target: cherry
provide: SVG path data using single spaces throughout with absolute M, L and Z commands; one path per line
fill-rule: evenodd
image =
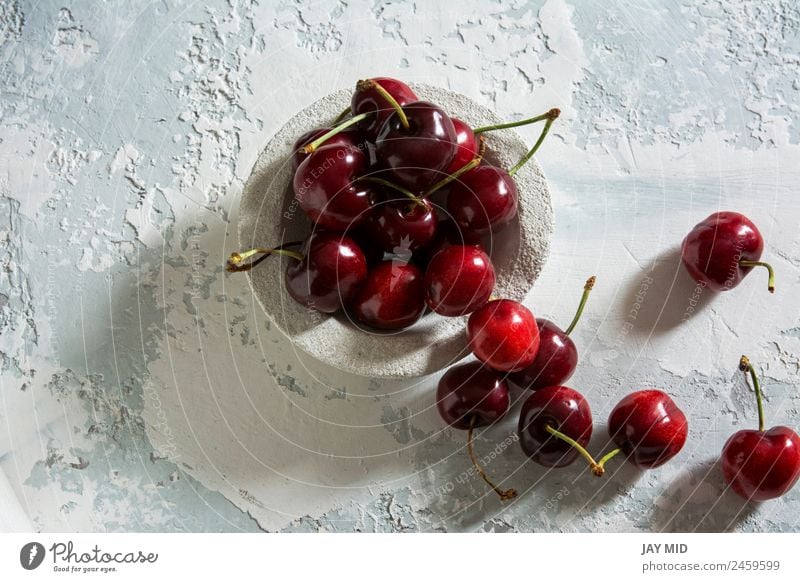
M 396 79 L 384 77 L 377 77 L 370 79 L 358 81 L 351 100 L 351 110 L 354 115 L 366 113 L 375 114 L 359 122 L 359 128 L 369 141 L 374 142 L 380 129 L 386 120 L 397 108 L 419 100 L 418 98 L 408 85 Z
M 590 405 L 579 392 L 566 386 L 549 386 L 532 393 L 524 403 L 521 410 L 518 429 L 522 449 L 533 461 L 547 467 L 563 467 L 572 463 L 579 454 L 583 454 L 592 434 L 593 426 Z
M 367 217 L 374 200 L 373 188 L 369 183 L 355 181 L 368 167 L 369 161 L 366 153 L 349 145 L 336 144 L 322 146 L 309 155 L 300 165 L 295 173 L 293 185 L 296 198 L 299 204 L 317 226 L 326 229 L 343 231 L 364 221 Z
M 423 285 L 423 275 L 419 268 L 410 263 L 388 260 L 379 264 L 371 270 L 351 305 L 351 311 L 359 321 L 371 327 L 386 330 L 398 330 L 409 326 L 420 318 L 425 308 Z
M 386 120 L 380 130 L 375 143 L 376 158 L 380 166 L 388 171 L 392 181 L 416 193 L 422 193 L 445 175 L 447 170 L 455 155 L 457 147 L 455 129 L 448 115 L 439 107 L 431 103 L 423 101 L 417 101 L 404 106 L 401 110 L 393 112 Z
M 489 301 L 470 315 L 467 325 L 467 337 L 470 348 L 477 358 L 495 370 L 507 372 L 519 371 L 530 365 L 535 359 L 540 343 L 539 331 L 533 313 L 519 302 L 507 299 Z
M 300 165 L 310 154 L 303 149 L 316 140 L 331 132 L 333 128 L 317 128 L 309 131 L 301 135 L 296 141 L 293 147 L 292 162 L 292 166 L 295 172 Z M 365 148 L 362 135 L 354 128 L 348 128 L 330 137 L 322 143 L 326 145 L 341 145 L 350 146 L 363 151 Z
M 540 335 L 540 346 L 535 360 L 531 365 L 520 371 L 509 375 L 509 380 L 519 387 L 535 390 L 548 386 L 563 384 L 574 374 L 578 361 L 578 351 L 573 341 L 569 336 L 576 326 L 581 316 L 589 294 L 595 283 L 595 277 L 591 276 L 586 282 L 578 309 L 569 327 L 564 331 L 549 320 L 541 318 L 536 319 Z
M 688 423 L 684 414 L 667 394 L 659 390 L 650 389 L 634 392 L 624 397 L 615 407 L 609 416 L 608 429 L 610 437 L 626 456 L 629 461 L 638 467 L 646 469 L 658 467 L 673 458 L 684 446 L 688 432 Z
M 789 491 L 800 478 L 800 438 L 795 431 L 785 426 L 777 426 L 765 431 L 762 396 L 757 375 L 747 356 L 741 356 L 739 369 L 750 374 L 757 400 L 759 423 L 758 430 L 741 430 L 733 434 L 724 445 L 722 452 L 722 465 L 723 477 L 732 490 L 745 499 L 755 501 L 763 501 L 779 497 Z
M 483 366 L 479 361 L 452 366 L 440 379 L 437 388 L 437 407 L 441 416 L 447 423 L 455 428 L 468 431 L 468 452 L 471 460 L 477 471 L 488 485 L 498 494 L 501 500 L 514 499 L 518 494 L 515 489 L 503 490 L 497 487 L 488 477 L 476 459 L 473 449 L 473 432 L 475 428 L 491 425 L 504 417 L 509 408 L 510 400 L 508 386 L 500 374 Z
M 461 231 L 453 221 L 449 219 L 439 219 L 435 233 L 431 242 L 413 253 L 413 261 L 424 269 L 426 269 L 432 259 L 437 253 L 445 248 L 453 246 L 480 246 L 481 242 L 481 237 L 474 233 L 467 231 Z
M 421 199 L 415 202 L 407 200 L 386 202 L 378 205 L 372 210 L 364 225 L 364 230 L 374 245 L 386 252 L 395 254 L 410 259 L 411 253 L 428 244 L 432 241 L 436 233 L 438 220 L 434 207 L 429 201 Z
M 480 247 L 472 245 L 454 245 L 445 248 L 436 253 L 431 260 L 426 271 L 424 283 L 426 302 L 430 309 L 442 316 L 460 316 L 473 312 L 488 301 L 494 288 L 496 278 L 494 268 L 489 257 Z
M 764 266 L 769 272 L 768 288 L 770 292 L 774 292 L 774 273 L 770 265 L 759 261 L 764 245 L 762 236 L 755 225 L 745 216 L 736 212 L 725 211 L 713 213 L 695 226 L 684 239 L 681 254 L 683 263 L 691 276 L 698 282 L 715 291 L 726 291 L 738 285 L 754 266 Z
M 456 118 L 450 118 L 456 131 L 456 138 L 457 148 L 455 156 L 446 170 L 448 174 L 455 172 L 464 166 L 472 160 L 482 154 L 482 139 L 474 133 L 471 127 L 465 122 Z
M 295 243 L 290 243 L 271 249 L 255 248 L 241 253 L 237 252 L 231 255 L 227 267 L 229 271 L 248 271 L 269 255 L 280 254 L 296 259 L 296 263 L 288 265 L 285 274 L 286 289 L 295 301 L 309 308 L 325 313 L 334 313 L 344 306 L 352 298 L 367 275 L 367 264 L 364 254 L 354 240 L 349 237 L 339 233 L 315 231 L 304 242 L 300 252 L 292 251 L 283 248 Z M 243 262 L 254 255 L 263 255 L 250 263 Z

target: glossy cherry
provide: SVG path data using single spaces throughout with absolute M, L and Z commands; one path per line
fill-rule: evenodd
M 418 101 L 418 97 L 408 85 L 396 79 L 385 77 L 376 77 L 371 79 L 361 80 L 357 84 L 351 100 L 351 110 L 354 115 L 365 113 L 375 113 L 368 118 L 360 122 L 358 128 L 369 141 L 374 142 L 380 129 L 388 117 L 395 111 L 394 104 L 387 100 L 386 93 L 388 93 L 398 106 L 404 106 L 410 103 Z
M 446 218 L 444 219 L 439 219 L 435 233 L 432 241 L 428 244 L 414 252 L 413 257 L 413 261 L 424 269 L 426 269 L 432 259 L 437 253 L 445 248 L 453 246 L 481 246 L 481 237 L 473 233 L 465 231 L 461 231 L 452 220 Z
M 303 148 L 319 138 L 330 132 L 332 128 L 318 128 L 309 131 L 303 134 L 298 138 L 293 146 L 292 162 L 292 166 L 295 172 L 300 165 L 310 154 L 303 151 Z M 349 128 L 329 138 L 323 144 L 327 146 L 334 145 L 343 145 L 352 147 L 365 151 L 365 146 L 363 142 L 363 136 L 354 128 Z
M 594 275 L 587 280 L 579 306 L 571 324 L 565 331 L 549 320 L 541 318 L 536 320 L 540 335 L 540 346 L 535 360 L 531 365 L 520 371 L 509 375 L 509 380 L 519 387 L 535 390 L 548 386 L 563 384 L 573 375 L 578 363 L 578 351 L 570 336 L 580 318 L 588 296 L 595 283 Z
M 408 104 L 402 108 L 408 123 L 408 129 L 404 125 L 400 115 L 395 111 L 387 118 L 380 130 L 375 143 L 375 152 L 378 164 L 387 171 L 387 179 L 416 193 L 421 194 L 447 175 L 447 170 L 455 155 L 457 148 L 455 128 L 449 117 L 440 107 L 426 101 L 419 101 Z
M 497 493 L 501 500 L 514 499 L 518 495 L 515 489 L 502 490 L 491 481 L 479 463 L 474 453 L 473 432 L 475 428 L 491 425 L 505 416 L 509 408 L 510 400 L 508 387 L 502 375 L 486 367 L 478 361 L 452 366 L 440 379 L 437 389 L 437 407 L 441 417 L 450 425 L 458 429 L 469 431 L 467 446 L 470 458 L 476 470 L 486 483 Z
M 363 151 L 348 145 L 335 144 L 322 146 L 307 157 L 300 165 L 295 173 L 293 184 L 296 198 L 300 206 L 317 226 L 326 229 L 343 231 L 365 221 L 374 202 L 373 186 L 368 183 L 355 181 L 366 169 L 369 163 L 367 154 Z
M 488 301 L 494 288 L 496 279 L 494 267 L 488 255 L 479 246 L 465 245 L 454 245 L 443 248 L 431 259 L 425 274 L 425 300 L 430 309 L 443 316 L 460 316 L 473 312 Z
M 578 391 L 565 386 L 550 386 L 532 393 L 524 403 L 521 410 L 518 427 L 518 433 L 523 451 L 535 462 L 547 467 L 563 467 L 572 463 L 581 452 L 572 444 L 555 435 L 550 431 L 556 431 L 564 437 L 573 441 L 585 449 L 591 437 L 593 426 L 591 412 L 588 402 Z
M 532 312 L 519 302 L 507 299 L 499 299 L 487 303 L 470 315 L 467 325 L 467 336 L 469 347 L 477 358 L 495 370 L 506 372 L 519 371 L 530 365 L 535 360 L 540 344 L 539 330 Z
M 764 243 L 762 236 L 755 225 L 745 216 L 736 212 L 725 211 L 713 213 L 695 226 L 684 239 L 681 252 L 682 262 L 691 276 L 698 282 L 715 291 L 726 291 L 738 285 L 754 266 L 762 266 L 768 269 L 769 275 L 768 287 L 770 292 L 774 292 L 774 274 L 770 265 L 759 261 L 763 251 Z
M 684 414 L 667 393 L 659 390 L 652 389 L 634 392 L 624 397 L 615 407 L 609 416 L 608 429 L 611 439 L 627 457 L 628 461 L 640 468 L 647 469 L 658 467 L 673 458 L 684 446 L 688 433 L 688 423 Z
M 457 148 L 455 156 L 445 172 L 451 174 L 462 168 L 472 160 L 480 155 L 481 151 L 481 142 L 479 137 L 474 133 L 472 128 L 465 122 L 456 118 L 450 118 L 453 124 L 456 132 L 456 136 Z
M 518 204 L 518 193 L 514 180 L 505 170 L 484 163 L 460 177 L 450 185 L 447 201 L 447 210 L 458 226 L 462 229 L 484 235 L 498 231 L 510 223 L 517 214 Z
M 379 264 L 370 271 L 351 305 L 351 312 L 359 321 L 373 328 L 387 330 L 397 330 L 410 326 L 420 318 L 425 308 L 423 288 L 423 274 L 415 265 L 400 261 L 388 260 Z
M 752 366 L 746 356 L 742 356 L 739 369 L 750 374 L 756 395 L 759 418 L 759 430 L 741 430 L 733 434 L 724 445 L 721 458 L 723 477 L 732 490 L 745 499 L 755 501 L 764 501 L 782 496 L 794 486 L 800 477 L 800 438 L 795 431 L 785 426 L 778 426 L 765 430 L 762 398 L 758 379 Z
M 390 201 L 377 204 L 364 225 L 364 229 L 372 242 L 386 252 L 410 259 L 411 253 L 431 243 L 436 233 L 438 221 L 437 215 L 433 206 L 429 201 L 421 199 L 415 202 L 408 199 L 393 199 Z

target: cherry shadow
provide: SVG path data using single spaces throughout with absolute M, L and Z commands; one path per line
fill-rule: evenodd
M 689 276 L 682 264 L 680 248 L 676 247 L 663 252 L 651 260 L 649 269 L 631 280 L 624 304 L 626 308 L 624 315 L 631 332 L 640 335 L 660 334 L 671 330 L 690 320 L 693 316 L 706 308 L 715 296 L 714 292 L 699 284 Z
M 690 532 L 713 533 L 735 531 L 736 526 L 757 510 L 757 505 L 741 498 L 725 485 L 720 464 L 718 459 L 710 459 L 684 472 L 665 489 L 665 494 L 655 502 L 650 520 L 655 532 Z

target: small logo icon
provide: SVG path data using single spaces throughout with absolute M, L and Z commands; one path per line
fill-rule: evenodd
M 27 570 L 33 570 L 40 566 L 45 557 L 45 549 L 43 545 L 37 542 L 29 542 L 23 546 L 20 552 L 20 562 L 23 568 Z

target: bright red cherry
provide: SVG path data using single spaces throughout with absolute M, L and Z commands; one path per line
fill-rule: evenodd
M 658 467 L 673 458 L 684 446 L 688 433 L 688 423 L 684 414 L 667 394 L 659 390 L 650 389 L 634 392 L 624 397 L 615 407 L 610 414 L 608 424 L 609 436 L 627 457 L 628 461 L 641 468 L 648 469 Z
M 458 429 L 467 430 L 472 427 L 488 426 L 504 417 L 508 410 L 510 401 L 508 387 L 502 375 L 486 367 L 479 362 L 472 362 L 453 366 L 439 380 L 437 392 L 437 405 L 439 413 L 446 423 Z
M 571 377 L 577 367 L 578 359 L 578 350 L 569 335 L 573 331 L 579 320 L 590 292 L 596 282 L 593 275 L 587 280 L 581 300 L 577 311 L 570 326 L 564 331 L 549 320 L 540 318 L 536 320 L 540 335 L 540 346 L 535 360 L 531 365 L 520 371 L 509 375 L 509 380 L 520 387 L 535 390 L 548 386 L 563 384 Z
M 770 265 L 759 261 L 764 245 L 762 236 L 754 224 L 745 216 L 736 212 L 724 211 L 714 213 L 695 226 L 684 239 L 682 246 L 682 261 L 691 276 L 698 282 L 715 291 L 726 291 L 738 285 L 754 266 L 762 266 L 767 268 L 769 273 L 768 287 L 770 292 L 774 292 L 774 274 Z
M 356 243 L 350 238 L 341 234 L 317 231 L 311 234 L 302 248 L 303 259 L 297 263 L 287 266 L 285 278 L 287 291 L 298 303 L 321 312 L 330 313 L 338 311 L 352 298 L 367 275 L 367 265 L 365 257 Z
M 374 196 L 371 184 L 355 181 L 367 168 L 369 161 L 366 153 L 351 146 L 334 144 L 322 146 L 307 157 L 298 168 L 295 174 L 293 184 L 295 195 L 299 204 L 317 226 L 331 230 L 343 231 L 365 221 L 373 204 Z
M 453 246 L 480 246 L 481 242 L 481 237 L 472 232 L 461 231 L 453 221 L 449 219 L 439 219 L 433 240 L 428 244 L 414 252 L 413 257 L 414 262 L 426 270 L 431 260 L 437 253 L 445 248 Z
M 425 298 L 430 309 L 443 316 L 460 316 L 473 312 L 488 301 L 494 288 L 496 278 L 494 268 L 488 255 L 478 246 L 453 245 L 442 249 L 431 259 L 425 274 Z
M 742 430 L 733 434 L 724 445 L 721 458 L 723 477 L 732 490 L 745 499 L 755 501 L 764 501 L 782 496 L 794 486 L 800 477 L 800 438 L 794 430 L 784 426 L 777 426 L 764 431 L 764 417 L 761 392 L 758 379 L 752 366 L 746 356 L 742 356 L 739 369 L 750 374 L 755 390 L 759 416 L 759 430 Z
M 505 299 L 491 301 L 472 313 L 467 324 L 467 337 L 470 348 L 477 358 L 495 370 L 507 372 L 519 371 L 530 365 L 535 360 L 540 344 L 539 331 L 533 313 L 519 302 Z
M 292 166 L 295 172 L 300 165 L 310 154 L 302 151 L 305 146 L 329 132 L 333 128 L 317 128 L 309 131 L 301 135 L 296 141 L 293 147 L 292 162 Z M 341 145 L 350 146 L 365 151 L 365 147 L 363 143 L 363 138 L 359 132 L 354 128 L 349 128 L 332 136 L 325 141 L 323 145 Z
M 426 101 L 417 101 L 404 106 L 402 110 L 407 121 L 407 128 L 397 110 L 393 112 L 384 123 L 380 130 L 375 143 L 375 153 L 379 166 L 385 169 L 389 180 L 416 193 L 422 194 L 430 187 L 447 175 L 447 170 L 455 155 L 457 147 L 455 129 L 449 117 L 440 107 Z
M 517 214 L 518 204 L 518 193 L 513 177 L 503 169 L 486 164 L 481 164 L 450 184 L 447 202 L 447 210 L 461 229 L 474 232 L 481 235 L 497 232 L 511 222 Z
M 418 98 L 408 85 L 396 79 L 385 77 L 375 77 L 375 78 L 358 81 L 351 100 L 351 110 L 353 115 L 365 113 L 372 113 L 376 114 L 358 123 L 359 128 L 369 141 L 374 142 L 380 129 L 385 121 L 395 110 L 395 105 L 387 98 L 387 94 L 401 107 L 418 100 Z
M 434 207 L 428 200 L 420 199 L 416 202 L 406 199 L 386 202 L 377 204 L 364 225 L 364 229 L 372 242 L 386 252 L 407 258 L 411 258 L 411 253 L 429 244 L 435 237 L 438 221 Z
M 453 124 L 456 132 L 456 136 L 457 148 L 455 156 L 444 173 L 451 174 L 459 170 L 479 155 L 481 148 L 481 143 L 480 139 L 466 122 L 456 118 L 450 118 Z
M 414 264 L 389 260 L 381 263 L 371 270 L 351 305 L 351 311 L 359 321 L 371 327 L 386 330 L 397 330 L 410 326 L 420 318 L 425 308 L 422 272 Z
M 585 398 L 577 391 L 565 386 L 550 386 L 532 393 L 522 406 L 518 428 L 520 443 L 524 452 L 535 462 L 547 467 L 563 467 L 572 463 L 581 451 L 572 444 L 552 432 L 554 431 L 578 444 L 584 451 L 591 437 L 593 426 L 590 407 Z

